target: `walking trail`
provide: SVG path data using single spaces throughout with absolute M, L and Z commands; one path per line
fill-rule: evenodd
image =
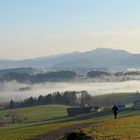
M 80 123 L 82 124 L 77 124 L 70 126 L 65 127 L 63 128 L 57 129 L 52 131 L 47 134 L 45 134 L 35 137 L 29 140 L 55 140 L 60 137 L 67 133 L 68 133 L 75 130 L 90 126 L 91 125 L 93 124 L 89 123 Z

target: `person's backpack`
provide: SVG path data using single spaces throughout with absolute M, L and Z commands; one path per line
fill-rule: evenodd
M 117 106 L 114 108 L 114 112 L 118 112 L 118 110 L 119 110 Z

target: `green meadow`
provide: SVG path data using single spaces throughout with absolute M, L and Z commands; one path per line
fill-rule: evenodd
M 9 115 L 11 114 L 15 114 L 24 118 L 27 118 L 23 121 L 26 122 L 30 122 L 28 123 L 35 122 L 39 122 L 44 121 L 50 119 L 54 119 L 56 117 L 63 117 L 67 115 L 67 106 L 61 105 L 42 105 L 38 106 L 24 108 L 12 109 L 3 110 L 0 110 L 0 116 L 5 118 L 5 119 L 10 121 L 10 119 Z
M 140 115 L 137 116 L 133 116 L 129 117 L 120 118 L 116 120 L 108 120 L 101 122 L 97 123 L 96 126 L 92 126 L 86 129 L 91 131 L 94 138 L 94 140 L 140 140 Z
M 61 105 L 39 105 L 41 106 L 27 107 L 28 108 L 8 109 L 0 110 L 0 117 L 3 117 L 6 121 L 7 122 L 6 126 L 0 126 L 0 140 L 24 140 L 32 138 L 36 136 L 49 133 L 51 131 L 76 124 L 91 122 L 92 126 L 88 127 L 87 130 L 91 131 L 95 140 L 131 140 L 136 139 L 136 140 L 140 138 L 139 132 L 140 128 L 140 110 L 135 109 L 130 106 L 124 110 L 119 112 L 118 120 L 114 120 L 111 110 L 108 110 L 100 112 L 94 112 L 87 114 L 86 114 L 70 117 L 67 114 L 67 107 L 69 106 Z M 11 123 L 11 118 L 10 114 L 17 114 L 15 115 L 22 117 L 20 118 L 25 118 L 20 123 L 16 123 L 16 124 Z M 105 96 L 103 94 L 103 96 L 99 98 L 101 99 Z M 119 97 L 120 99 L 120 94 Z

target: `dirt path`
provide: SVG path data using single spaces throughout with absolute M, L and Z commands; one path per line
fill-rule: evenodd
M 68 133 L 74 130 L 81 128 L 87 127 L 93 124 L 89 123 L 80 123 L 82 124 L 78 124 L 70 126 L 69 126 L 59 129 L 53 131 L 47 134 L 41 135 L 31 139 L 32 140 L 56 140 L 56 138 L 60 138 L 58 137 L 65 135 L 63 134 Z

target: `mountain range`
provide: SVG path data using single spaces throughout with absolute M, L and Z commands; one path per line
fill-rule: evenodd
M 32 59 L 22 60 L 8 60 L 0 59 L 0 69 L 14 68 L 21 67 L 26 67 L 41 68 L 45 68 L 55 70 L 70 70 L 87 69 L 102 68 L 113 69 L 117 69 L 136 68 L 140 68 L 140 54 L 133 54 L 123 50 L 117 50 L 106 48 L 99 48 L 94 50 L 86 52 L 76 52 L 65 54 L 56 55 L 45 57 L 36 58 Z

